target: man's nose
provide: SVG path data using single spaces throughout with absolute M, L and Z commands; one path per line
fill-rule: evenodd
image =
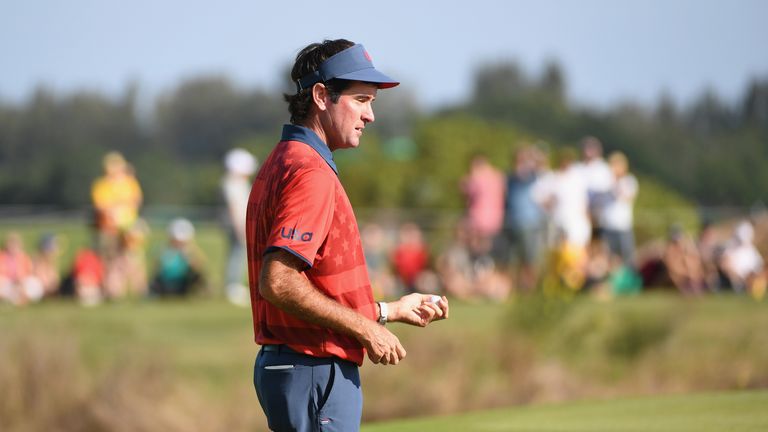
M 367 103 L 366 107 L 363 112 L 361 117 L 364 122 L 369 123 L 373 122 L 375 119 L 372 105 Z

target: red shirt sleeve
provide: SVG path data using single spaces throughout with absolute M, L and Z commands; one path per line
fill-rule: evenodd
M 275 213 L 275 217 L 267 243 L 267 251 L 276 247 L 287 250 L 305 261 L 309 266 L 313 265 L 318 251 L 328 235 L 335 205 L 335 180 L 328 171 L 317 168 L 312 168 L 305 170 L 300 170 L 288 180 L 283 189 Z

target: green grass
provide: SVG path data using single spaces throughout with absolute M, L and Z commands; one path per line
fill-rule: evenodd
M 670 396 L 583 402 L 486 411 L 461 415 L 367 424 L 361 429 L 365 432 L 389 431 L 408 432 L 419 432 L 432 430 L 472 432 L 495 431 L 587 432 L 646 431 L 705 432 L 737 431 L 742 432 L 768 430 L 768 391 L 746 391 L 705 394 Z
M 451 319 L 423 329 L 395 324 L 391 326 L 409 353 L 399 366 L 382 367 L 366 363 L 361 370 L 365 398 L 364 419 L 368 422 L 410 417 L 445 416 L 393 424 L 368 424 L 365 430 L 409 430 L 416 427 L 438 430 L 728 430 L 723 424 L 742 431 L 765 422 L 765 416 L 755 411 L 766 403 L 766 392 L 729 393 L 678 398 L 621 399 L 645 395 L 768 388 L 768 324 L 767 303 L 757 303 L 743 297 L 725 296 L 691 300 L 672 295 L 646 295 L 603 304 L 587 298 L 552 307 L 521 299 L 510 304 L 452 304 Z M 251 381 L 253 360 L 258 347 L 253 343 L 250 311 L 219 300 L 202 298 L 185 301 L 123 301 L 86 309 L 71 301 L 51 301 L 20 308 L 0 304 L 0 386 L 0 418 L 16 412 L 32 413 L 23 418 L 52 418 L 51 422 L 7 430 L 45 430 L 55 423 L 56 413 L 71 411 L 71 407 L 53 398 L 79 400 L 83 408 L 107 400 L 115 415 L 127 422 L 136 411 L 167 426 L 165 430 L 186 430 L 172 427 L 179 418 L 199 422 L 198 430 L 263 430 L 264 423 Z M 18 401 L 43 399 L 43 407 L 3 408 L 3 399 L 20 392 L 17 376 L 38 377 L 39 390 Z M 73 396 L 67 383 L 56 384 L 57 367 L 75 378 L 78 386 Z M 604 398 L 619 399 L 600 402 L 549 405 L 553 402 Z M 517 405 L 532 406 L 454 416 L 450 415 Z M 126 397 L 156 401 L 157 409 L 147 410 L 144 403 Z M 89 427 L 111 429 L 108 423 L 93 422 Z M 111 385 L 114 376 L 120 377 L 129 384 Z M 704 420 L 704 428 L 683 429 Z M 106 408 L 97 404 L 92 410 L 95 416 Z

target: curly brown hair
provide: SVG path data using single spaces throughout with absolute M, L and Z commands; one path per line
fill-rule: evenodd
M 306 75 L 315 71 L 325 60 L 338 53 L 353 46 L 354 42 L 344 39 L 326 40 L 320 43 L 313 43 L 307 46 L 298 53 L 291 72 L 291 81 L 296 82 Z M 313 103 L 311 87 L 299 91 L 295 94 L 284 94 L 283 96 L 288 105 L 288 109 L 291 116 L 290 120 L 291 124 L 302 124 L 307 118 Z M 330 94 L 332 103 L 337 103 L 341 94 L 350 84 L 348 80 L 332 79 L 324 83 Z

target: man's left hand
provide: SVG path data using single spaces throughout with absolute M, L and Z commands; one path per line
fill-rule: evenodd
M 449 312 L 449 306 L 447 298 L 442 296 L 437 303 L 432 301 L 433 295 L 414 293 L 402 297 L 397 301 L 389 303 L 390 312 L 389 321 L 406 323 L 407 324 L 424 327 L 433 321 L 448 318 Z

